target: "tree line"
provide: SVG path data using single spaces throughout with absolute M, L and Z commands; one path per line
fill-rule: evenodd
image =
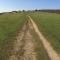
M 41 10 L 36 9 L 34 10 L 26 10 L 28 11 L 24 10 L 20 11 L 19 9 L 19 11 L 15 11 L 7 12 L 0 13 L 0 15 L 7 13 L 16 13 L 27 12 L 45 12 L 52 13 L 56 13 L 60 14 L 60 9 L 55 9 L 57 10 L 53 9 L 49 10 L 51 9 L 47 9 L 43 10 L 45 9 Z

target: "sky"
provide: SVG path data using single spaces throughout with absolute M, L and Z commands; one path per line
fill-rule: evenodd
M 20 10 L 24 10 L 22 9 L 27 10 L 40 9 L 60 9 L 60 0 L 0 0 L 0 12 L 7 12 L 5 11 L 9 12 L 7 11 Z

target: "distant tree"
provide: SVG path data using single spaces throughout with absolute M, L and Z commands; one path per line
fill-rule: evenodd
M 36 12 L 39 10 L 35 9 Z
M 25 10 L 24 10 L 21 12 L 25 12 Z

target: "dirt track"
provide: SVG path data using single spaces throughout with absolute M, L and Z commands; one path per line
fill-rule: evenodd
M 29 16 L 29 21 L 24 25 L 22 29 L 19 33 L 17 37 L 16 36 L 17 39 L 14 44 L 14 47 L 12 55 L 9 57 L 9 60 L 37 60 L 36 56 L 36 52 L 34 51 L 35 47 L 33 41 L 34 39 L 32 34 L 31 36 L 31 31 L 29 31 L 34 29 L 36 33 L 39 37 L 43 44 L 48 54 L 48 55 L 51 59 L 52 60 L 60 60 L 60 59 L 57 53 L 55 52 L 50 44 L 44 37 L 38 29 L 36 25 L 33 21 L 29 15 L 28 18 Z M 32 25 L 31 26 L 31 24 L 32 24 Z M 44 58 L 44 57 L 43 56 L 43 58 Z
M 40 39 L 42 42 L 47 52 L 49 57 L 50 57 L 51 60 L 60 60 L 60 58 L 58 54 L 56 52 L 48 41 L 39 30 L 37 26 L 30 16 L 28 16 L 30 19 L 35 31 L 40 38 Z
M 30 26 L 30 22 L 27 22 L 24 26 L 22 30 L 23 31 L 19 31 L 21 32 L 19 33 L 16 41 L 14 45 L 14 48 L 13 53 L 9 58 L 9 60 L 36 60 L 36 53 L 34 51 L 34 45 L 32 41 L 33 40 L 34 40 L 30 32 L 32 26 Z

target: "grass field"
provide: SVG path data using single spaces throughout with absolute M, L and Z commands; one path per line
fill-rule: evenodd
M 8 13 L 6 14 L 0 15 L 0 60 L 9 60 L 6 58 L 10 56 L 8 55 L 11 55 L 11 50 L 13 49 L 12 46 L 14 45 L 12 45 L 14 41 L 15 39 L 16 41 L 16 35 L 18 32 L 19 31 L 20 31 L 23 25 L 27 19 L 28 18 L 24 15 L 26 14 L 18 13 L 20 14 L 16 13 L 9 13 L 11 14 Z
M 45 36 L 51 44 L 56 51 L 60 54 L 60 14 L 53 13 L 49 13 L 39 12 L 34 12 L 36 13 L 31 13 L 30 15 L 34 21 L 35 21 L 38 26 L 38 27 L 40 30 Z
M 23 27 L 23 26 L 25 23 L 26 21 L 28 24 L 27 20 L 29 20 L 28 16 L 26 15 L 30 15 L 33 20 L 34 20 L 37 25 L 39 29 L 51 44 L 55 50 L 56 50 L 59 55 L 60 53 L 60 14 L 43 12 L 34 12 L 30 13 L 32 12 L 28 13 L 29 12 L 25 13 L 6 13 L 2 15 L 0 15 L 0 60 L 9 60 L 8 57 L 11 56 L 12 52 L 11 50 L 13 50 L 13 46 L 14 42 L 16 39 L 16 37 L 19 32 Z M 36 46 L 35 47 L 35 52 L 37 53 L 36 58 L 37 56 L 37 60 L 41 60 L 39 59 L 44 60 L 50 60 L 50 59 L 42 43 L 39 38 L 35 33 L 34 31 L 31 31 L 31 34 L 34 36 L 32 37 L 36 39 L 33 41 Z

